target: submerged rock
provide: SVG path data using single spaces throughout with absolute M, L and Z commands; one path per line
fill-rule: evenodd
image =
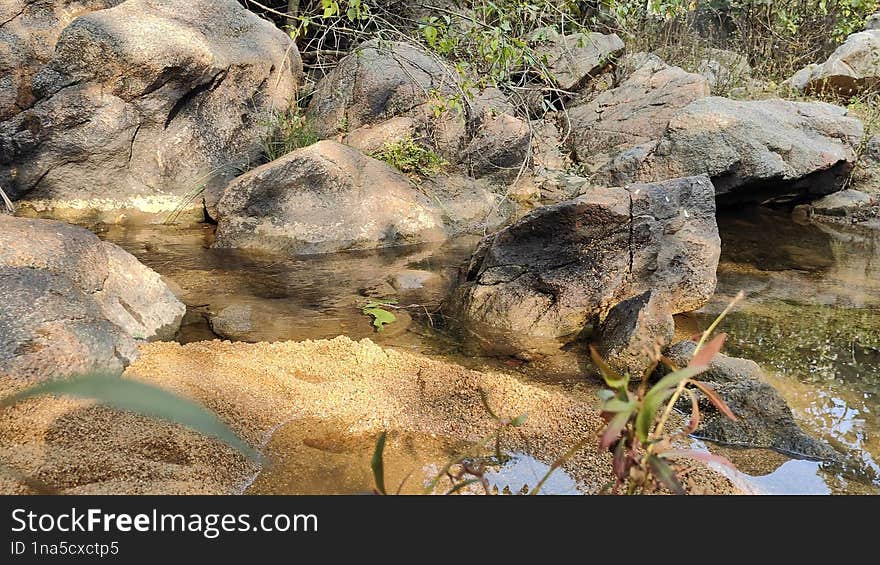
M 415 188 L 407 177 L 383 162 L 366 156 L 352 148 L 333 141 L 323 141 L 300 149 L 242 175 L 227 186 L 218 205 L 218 223 L 215 247 L 255 249 L 290 254 L 310 254 L 403 245 L 443 240 L 445 236 L 440 210 Z
M 107 9 L 94 11 L 72 20 L 61 32 L 51 58 L 32 76 L 33 99 L 0 126 L 0 184 L 32 214 L 56 216 L 81 222 L 122 221 L 137 215 L 160 222 L 181 206 L 188 211 L 181 219 L 202 220 L 201 201 L 188 202 L 185 197 L 218 178 L 228 178 L 235 167 L 258 156 L 260 141 L 272 113 L 286 111 L 294 100 L 301 73 L 300 58 L 288 35 L 231 0 L 163 1 L 129 0 Z
M 699 380 L 709 383 L 737 417 L 735 422 L 722 414 L 700 393 L 700 407 L 702 419 L 695 435 L 700 438 L 732 446 L 774 449 L 788 455 L 803 458 L 820 460 L 841 461 L 842 455 L 826 444 L 808 435 L 798 426 L 788 405 L 775 389 L 767 383 L 759 366 L 752 361 L 729 357 L 719 354 L 714 357 L 707 371 L 699 376 Z M 679 366 L 685 366 L 690 360 L 696 347 L 693 341 L 683 341 L 667 350 L 666 356 Z
M 625 64 L 635 67 L 633 73 L 617 87 L 600 93 L 591 99 L 568 110 L 568 116 L 571 121 L 571 133 L 568 143 L 578 161 L 592 169 L 598 168 L 618 152 L 644 144 L 660 138 L 674 114 L 692 102 L 709 95 L 709 84 L 701 75 L 686 72 L 680 68 L 668 65 L 654 55 L 638 54 L 629 59 Z
M 696 174 L 706 174 L 711 177 L 719 198 L 725 202 L 749 200 L 794 199 L 837 191 L 856 161 L 855 149 L 862 140 L 862 123 L 848 115 L 845 108 L 823 103 L 792 102 L 782 100 L 736 101 L 716 96 L 695 101 L 673 116 L 658 142 L 619 154 L 602 172 L 616 183 L 645 182 Z
M 788 82 L 794 89 L 809 92 L 821 92 L 828 91 L 842 95 L 849 95 L 872 88 L 880 83 L 880 29 L 868 29 L 868 30 L 850 35 L 844 44 L 837 48 L 823 64 L 812 64 L 797 72 Z
M 650 290 L 635 297 L 622 301 L 611 309 L 600 327 L 597 349 L 599 353 L 613 368 L 622 373 L 629 374 L 633 381 L 641 380 L 651 364 L 651 353 L 655 350 L 660 351 L 672 341 L 675 331 L 675 325 L 673 317 L 657 292 Z
M 577 337 L 595 317 L 606 312 L 617 303 L 653 288 L 672 314 L 699 308 L 713 295 L 720 245 L 715 217 L 714 190 L 707 176 L 617 188 L 596 189 L 576 199 L 537 209 L 514 224 L 483 240 L 443 305 L 451 326 L 492 353 L 529 357 L 551 353 Z
M 119 373 L 136 355 L 133 339 L 171 339 L 179 328 L 186 309 L 156 273 L 114 244 L 103 242 L 87 230 L 55 221 L 19 218 L 0 215 L 0 263 L 6 282 L 0 288 L 3 320 L 0 324 L 0 341 L 6 342 L 0 360 L 10 374 L 44 378 L 91 370 Z

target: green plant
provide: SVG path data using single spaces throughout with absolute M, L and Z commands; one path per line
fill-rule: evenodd
M 274 113 L 266 126 L 266 130 L 261 140 L 263 152 L 267 160 L 271 162 L 297 149 L 311 145 L 321 139 L 310 126 L 306 117 L 298 107 L 291 111 Z
M 382 149 L 372 156 L 385 162 L 406 174 L 416 178 L 424 178 L 434 176 L 440 172 L 448 164 L 443 158 L 430 149 L 418 143 L 409 136 L 400 140 L 385 143 Z
M 253 461 L 260 461 L 260 456 L 251 446 L 232 431 L 211 412 L 202 406 L 191 401 L 146 383 L 110 375 L 89 374 L 63 379 L 51 380 L 31 386 L 0 400 L 0 411 L 25 400 L 40 396 L 65 396 L 96 401 L 105 406 L 183 425 L 225 443 Z M 0 465 L 0 469 L 39 492 L 55 492 L 51 487 L 6 465 Z
M 735 415 L 709 384 L 699 381 L 695 378 L 708 369 L 710 361 L 722 348 L 726 333 L 708 340 L 720 322 L 742 297 L 741 292 L 700 337 L 692 359 L 686 367 L 680 368 L 657 353 L 652 355 L 652 361 L 636 391 L 629 390 L 630 375 L 622 375 L 613 369 L 591 348 L 592 357 L 609 389 L 600 391 L 603 417 L 607 423 L 599 442 L 600 449 L 610 449 L 613 453 L 612 469 L 614 478 L 611 488 L 614 493 L 624 489 L 627 494 L 656 492 L 661 486 L 676 494 L 686 493 L 672 464 L 677 459 L 692 459 L 717 462 L 732 466 L 726 459 L 702 452 L 674 447 L 675 435 L 667 432 L 666 427 L 673 409 L 680 398 L 686 394 L 692 402 L 690 420 L 681 432 L 685 436 L 694 432 L 698 427 L 700 419 L 697 391 L 703 394 L 719 411 L 732 420 L 737 420 Z M 649 380 L 661 362 L 671 372 L 651 386 Z
M 372 317 L 372 324 L 376 329 L 377 332 L 381 332 L 385 325 L 392 323 L 396 321 L 396 316 L 385 308 L 397 303 L 393 300 L 377 301 L 374 300 L 369 302 L 361 309 L 363 314 Z

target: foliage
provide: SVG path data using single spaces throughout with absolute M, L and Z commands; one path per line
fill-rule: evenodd
M 721 349 L 727 334 L 721 334 L 707 343 L 709 337 L 723 318 L 742 297 L 741 293 L 702 335 L 688 366 L 679 368 L 656 352 L 652 354 L 652 362 L 635 391 L 629 390 L 630 375 L 621 375 L 613 369 L 591 348 L 592 357 L 609 389 L 600 391 L 603 418 L 607 422 L 599 442 L 600 449 L 610 449 L 613 454 L 612 470 L 615 480 L 612 486 L 612 493 L 624 489 L 627 494 L 654 492 L 661 486 L 676 494 L 686 493 L 672 464 L 675 460 L 686 458 L 730 464 L 723 458 L 698 451 L 677 449 L 673 446 L 674 436 L 666 432 L 666 424 L 677 401 L 684 393 L 690 398 L 692 408 L 690 420 L 683 431 L 685 435 L 693 433 L 699 425 L 700 417 L 696 389 L 708 398 L 717 409 L 733 421 L 737 418 L 709 384 L 698 381 L 695 377 L 707 370 L 711 360 Z M 671 371 L 650 387 L 649 380 L 661 362 Z
M 385 162 L 406 174 L 418 178 L 424 178 L 433 176 L 439 173 L 448 164 L 443 158 L 430 149 L 418 143 L 410 137 L 399 140 L 385 143 L 380 151 L 372 156 Z
M 397 303 L 391 299 L 386 301 L 371 301 L 362 307 L 363 314 L 373 318 L 372 326 L 375 326 L 377 332 L 381 332 L 385 325 L 396 321 L 396 316 L 384 308 Z
M 254 461 L 260 461 L 260 455 L 208 410 L 200 405 L 147 383 L 101 374 L 88 374 L 64 379 L 56 379 L 39 383 L 0 400 L 0 411 L 25 400 L 40 396 L 52 395 L 94 400 L 101 404 L 114 409 L 130 412 L 186 426 L 204 435 L 218 439 Z M 51 488 L 32 477 L 27 476 L 5 465 L 0 465 L 0 472 L 5 472 L 40 492 L 52 492 Z
M 613 19 L 599 18 L 606 27 L 622 35 L 632 50 L 666 51 L 671 63 L 680 64 L 695 47 L 706 46 L 720 47 L 745 55 L 757 71 L 756 75 L 778 82 L 787 78 L 806 64 L 822 60 L 850 34 L 862 29 L 866 18 L 880 7 L 876 0 L 781 0 L 772 2 L 765 0 L 648 0 L 606 1 Z
M 268 161 L 273 161 L 297 149 L 311 145 L 320 140 L 319 136 L 311 128 L 308 121 L 298 107 L 290 111 L 275 113 L 266 125 L 266 130 L 261 140 L 263 152 Z
M 477 441 L 473 446 L 462 453 L 450 459 L 443 467 L 424 487 L 423 494 L 433 494 L 445 476 L 450 482 L 450 486 L 444 494 L 451 495 L 473 484 L 481 484 L 486 494 L 489 494 L 489 485 L 485 475 L 488 460 L 499 465 L 507 459 L 501 448 L 502 436 L 506 431 L 523 426 L 527 420 L 527 414 L 522 414 L 514 418 L 498 416 L 490 406 L 485 391 L 479 390 L 483 407 L 495 423 L 495 430 L 490 434 Z M 384 472 L 384 451 L 387 435 L 385 431 L 378 436 L 371 462 L 375 486 L 374 494 L 387 495 Z M 490 444 L 494 446 L 494 457 L 480 457 L 481 452 Z M 406 479 L 398 486 L 397 491 L 399 495 Z M 538 486 L 536 490 L 545 482 L 546 476 Z

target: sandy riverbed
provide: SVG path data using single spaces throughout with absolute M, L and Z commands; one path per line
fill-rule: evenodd
M 511 416 L 528 413 L 527 424 L 504 439 L 507 448 L 525 451 L 549 463 L 585 435 L 595 436 L 600 428 L 594 385 L 563 388 L 557 385 L 528 383 L 508 373 L 475 371 L 423 356 L 381 348 L 368 340 L 357 342 L 342 336 L 332 340 L 248 344 L 214 341 L 187 344 L 157 343 L 142 345 L 142 356 L 124 375 L 153 383 L 206 404 L 251 444 L 262 448 L 279 425 L 302 420 L 304 426 L 319 421 L 334 422 L 342 434 L 361 436 L 385 430 L 472 441 L 493 430 L 493 422 L 481 404 L 479 389 L 485 390 L 495 411 Z M 225 446 L 181 427 L 65 399 L 39 399 L 24 403 L 0 415 L 0 458 L 68 493 L 236 493 L 249 484 L 259 469 Z M 610 459 L 592 443 L 564 466 L 569 475 L 593 492 L 607 482 Z M 727 480 L 702 467 L 687 476 L 692 490 L 717 493 L 735 492 Z M 27 492 L 27 488 L 6 477 L 0 479 L 1 492 Z

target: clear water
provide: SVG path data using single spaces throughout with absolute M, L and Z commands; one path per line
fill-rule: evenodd
M 717 296 L 705 309 L 678 319 L 680 332 L 690 334 L 704 328 L 739 290 L 746 291 L 746 301 L 722 326 L 730 335 L 726 352 L 756 360 L 768 370 L 769 378 L 790 404 L 798 421 L 809 433 L 821 437 L 849 455 L 853 463 L 845 467 L 793 460 L 771 452 L 710 447 L 734 460 L 752 491 L 784 494 L 875 493 L 880 491 L 880 233 L 863 233 L 825 226 L 797 224 L 786 213 L 755 209 L 718 217 L 723 243 Z M 146 227 L 111 227 L 100 235 L 123 246 L 177 287 L 189 310 L 179 339 L 184 342 L 215 338 L 207 319 L 230 304 L 249 304 L 258 314 L 256 327 L 242 339 L 271 341 L 331 338 L 343 333 L 355 339 L 369 337 L 382 345 L 447 356 L 460 363 L 474 362 L 458 355 L 455 343 L 430 327 L 446 285 L 477 242 L 472 237 L 441 245 L 297 258 L 289 258 L 211 248 L 213 228 Z M 252 488 L 259 492 L 326 492 L 330 483 L 340 493 L 371 489 L 368 460 L 373 440 L 355 437 L 332 440 L 350 447 L 316 451 L 281 429 L 269 447 L 280 463 L 258 477 Z M 424 288 L 399 294 L 400 306 L 418 305 L 408 310 L 394 310 L 399 320 L 378 334 L 360 310 L 369 295 L 389 294 L 388 278 L 403 269 L 423 269 L 439 275 L 437 281 Z M 532 484 L 547 466 L 524 454 L 514 454 L 504 466 L 487 471 L 492 489 L 515 493 Z M 444 463 L 456 446 L 434 437 L 421 451 L 398 450 L 402 474 L 411 471 L 413 460 L 422 471 Z M 325 465 L 319 474 L 283 467 L 301 449 L 312 449 L 312 459 Z M 546 493 L 577 493 L 579 487 L 559 470 L 548 483 Z M 298 476 L 300 481 L 288 484 L 278 477 Z

